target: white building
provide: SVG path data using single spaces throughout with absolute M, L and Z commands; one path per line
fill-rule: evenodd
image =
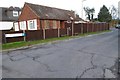
M 120 0 L 118 3 L 118 17 L 120 20 Z
M 11 30 L 13 27 L 13 23 L 19 20 L 18 19 L 18 18 L 21 12 L 21 9 L 18 7 L 12 7 L 12 6 L 8 8 L 4 7 L 0 7 L 0 30 Z

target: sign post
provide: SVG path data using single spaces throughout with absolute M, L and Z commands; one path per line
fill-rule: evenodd
M 23 30 L 24 41 L 26 41 L 26 37 L 25 30 Z

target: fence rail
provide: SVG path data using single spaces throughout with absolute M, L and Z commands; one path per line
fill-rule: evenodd
M 27 41 L 40 40 L 44 39 L 43 36 L 43 30 L 35 30 L 31 31 L 2 31 L 2 43 L 16 42 L 21 41 L 25 41 L 23 40 Z M 74 35 L 85 33 L 92 32 L 96 32 L 100 31 L 109 30 L 109 24 L 107 23 L 77 23 L 79 24 L 74 24 L 74 28 L 73 29 Z M 45 38 L 51 38 L 68 35 L 71 36 L 72 34 L 72 24 L 70 23 L 65 23 L 65 28 L 59 29 L 60 30 L 56 29 L 46 29 L 45 32 Z M 13 37 L 5 37 L 5 34 L 14 34 L 17 33 L 25 33 L 25 36 Z

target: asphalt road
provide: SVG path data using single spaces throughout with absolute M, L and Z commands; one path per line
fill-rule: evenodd
M 47 44 L 43 45 L 39 45 L 26 49 L 7 52 L 3 53 L 2 58 L 2 67 L 3 73 L 2 77 L 5 78 L 116 78 L 118 69 L 117 67 L 118 51 L 118 30 L 112 29 L 112 32 L 108 32 L 103 34 L 89 36 L 81 38 L 77 38 L 75 39 L 57 42 Z

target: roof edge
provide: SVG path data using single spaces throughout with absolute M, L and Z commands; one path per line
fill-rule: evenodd
M 36 14 L 35 15 L 39 18 L 41 17 L 28 5 L 30 3 L 25 2 L 25 6 L 26 4 L 32 12 Z

